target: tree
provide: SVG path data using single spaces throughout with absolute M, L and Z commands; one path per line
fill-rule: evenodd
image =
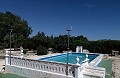
M 47 53 L 47 48 L 43 46 L 39 46 L 37 49 L 37 55 L 46 55 Z
M 28 25 L 27 21 L 23 19 L 21 19 L 21 17 L 11 13 L 12 12 L 8 12 L 4 13 L 0 12 L 0 38 L 1 42 L 0 40 L 1 43 L 5 43 L 5 41 L 10 41 L 8 39 L 10 38 L 3 39 L 7 36 L 8 37 L 10 37 L 6 35 L 9 35 L 9 31 L 10 33 L 9 29 L 12 29 L 12 42 L 13 46 L 12 47 L 14 46 L 15 47 L 21 46 L 24 39 L 27 38 L 29 38 L 27 37 L 31 34 L 32 30 Z M 9 46 L 4 46 L 7 47 Z
M 63 50 L 67 50 L 67 35 L 59 35 L 59 36 L 54 38 L 55 45 L 54 48 L 55 49 L 62 52 Z

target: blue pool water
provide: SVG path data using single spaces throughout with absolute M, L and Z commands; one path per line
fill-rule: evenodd
M 62 55 L 58 55 L 44 58 L 40 58 L 39 60 L 47 61 L 54 62 L 59 62 L 66 63 L 67 59 L 67 55 L 65 54 L 60 54 Z M 86 57 L 86 54 L 82 53 L 69 53 L 68 56 L 69 56 L 68 59 L 68 63 L 75 64 L 76 62 L 76 61 L 77 56 L 80 60 L 79 63 L 82 63 L 82 60 L 83 62 Z M 96 58 L 98 55 L 99 54 L 88 54 L 88 56 L 89 62 Z

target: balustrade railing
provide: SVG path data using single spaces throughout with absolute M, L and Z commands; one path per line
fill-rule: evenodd
M 46 71 L 51 72 L 62 74 L 66 74 L 66 64 L 53 62 L 43 61 L 37 60 L 27 59 L 15 57 L 11 57 L 11 65 L 14 65 L 23 67 L 32 68 L 33 69 L 42 70 Z M 74 78 L 75 74 L 75 68 L 78 68 L 80 66 L 68 64 L 68 70 L 69 70 L 68 74 L 69 76 L 73 76 Z M 10 64 L 10 60 L 8 58 L 8 64 Z

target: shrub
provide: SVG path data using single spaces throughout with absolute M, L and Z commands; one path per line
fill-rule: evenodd
M 43 46 L 39 46 L 37 49 L 37 55 L 47 55 L 47 48 Z
M 29 51 L 25 49 L 23 51 L 24 55 L 25 54 Z

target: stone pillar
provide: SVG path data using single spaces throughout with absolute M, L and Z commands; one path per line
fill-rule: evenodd
M 21 45 L 20 50 L 21 52 L 20 57 L 23 58 L 23 47 Z
M 85 60 L 86 66 L 89 66 L 89 64 L 88 61 L 89 63 L 88 55 L 87 53 L 86 56 Z
M 76 53 L 78 53 L 79 49 L 78 45 L 76 48 Z
M 5 61 L 5 65 L 8 65 L 9 58 L 8 51 L 6 49 Z
M 22 51 L 20 57 L 23 58 L 23 54 Z
M 80 69 L 79 58 L 77 56 L 76 61 L 76 65 L 79 66 L 75 68 L 75 78 L 80 78 Z
M 80 49 L 81 53 L 83 53 L 83 46 L 81 46 Z

